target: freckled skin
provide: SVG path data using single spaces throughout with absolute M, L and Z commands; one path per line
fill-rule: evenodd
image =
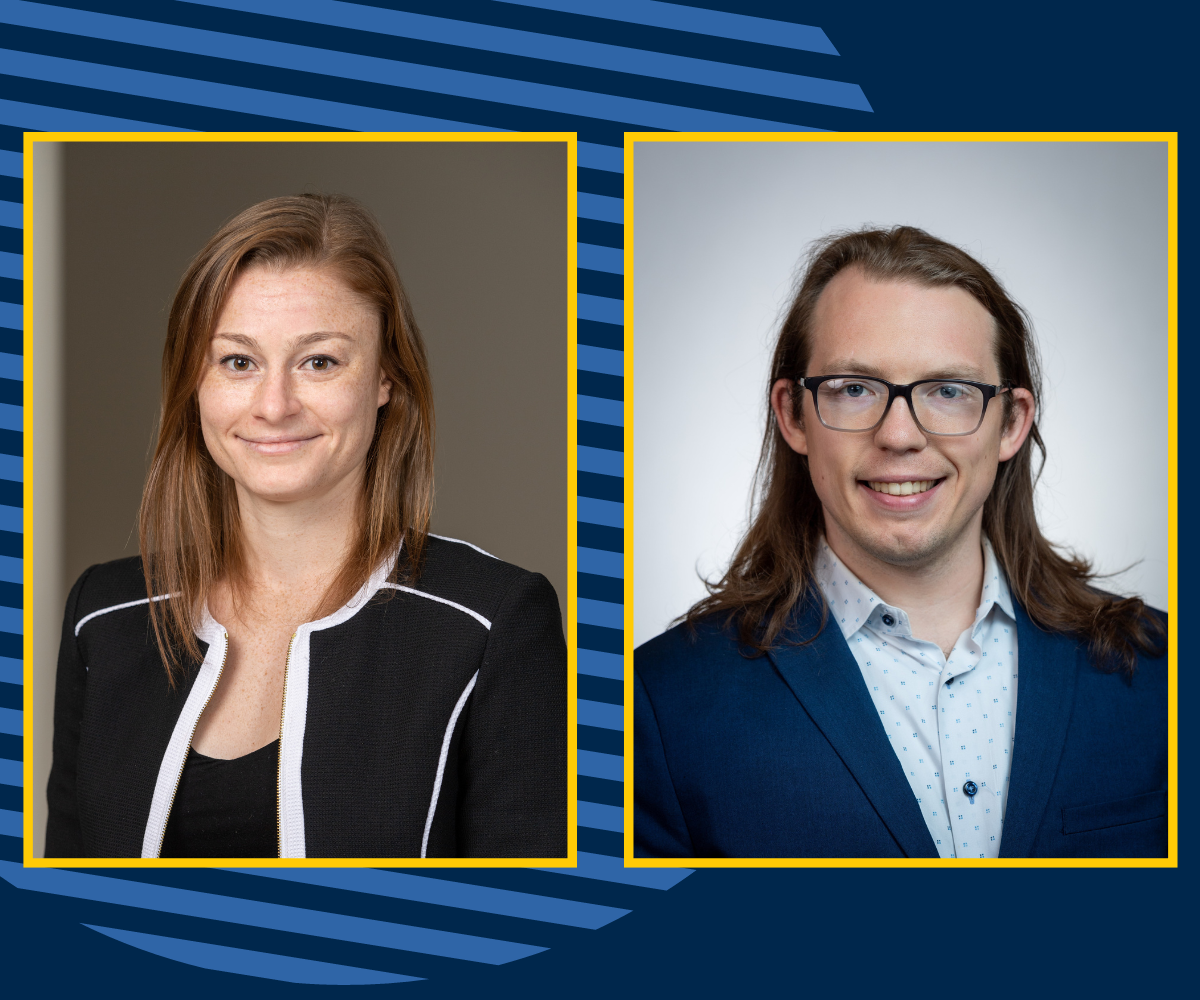
M 994 482 L 999 462 L 1013 458 L 1029 433 L 1033 418 L 1033 397 L 1024 387 L 1012 391 L 1012 418 L 1005 424 L 1003 394 L 990 401 L 982 426 L 970 436 L 927 435 L 917 426 L 905 401 L 896 399 L 882 424 L 873 431 L 844 432 L 827 429 L 819 422 L 810 392 L 803 392 L 801 420 L 794 419 L 787 399 L 792 383 L 780 379 L 772 388 L 772 408 L 787 445 L 808 458 L 813 483 L 823 508 L 827 541 L 845 564 L 886 601 L 906 608 L 915 633 L 948 649 L 974 617 L 982 581 L 981 510 Z M 993 352 L 993 318 L 969 293 L 956 287 L 931 288 L 911 283 L 870 280 L 853 267 L 832 278 L 818 301 L 812 330 L 812 355 L 805 375 L 837 374 L 868 365 L 879 377 L 898 384 L 948 375 L 993 384 L 1001 382 Z M 942 480 L 931 491 L 890 506 L 864 483 L 869 481 Z
M 227 581 L 219 581 L 207 598 L 210 612 L 227 630 L 231 641 L 221 680 L 197 727 L 193 745 L 199 753 L 227 759 L 241 756 L 273 741 L 279 734 L 286 658 L 291 636 L 318 602 L 335 574 L 353 536 L 356 507 L 379 407 L 389 400 L 391 387 L 379 370 L 380 317 L 377 309 L 331 272 L 308 269 L 277 270 L 259 267 L 243 272 L 233 284 L 216 325 L 198 395 L 203 439 L 216 464 L 235 481 L 246 549 L 247 588 L 236 603 Z

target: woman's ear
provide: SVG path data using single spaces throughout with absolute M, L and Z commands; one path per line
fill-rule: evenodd
M 380 383 L 378 397 L 377 407 L 383 406 L 390 400 L 392 383 L 381 370 L 380 375 Z
M 798 390 L 801 395 L 797 395 L 797 386 L 793 380 L 780 378 L 773 384 L 770 397 L 770 401 L 777 425 L 786 442 L 798 454 L 807 455 L 807 439 L 802 420 L 797 418 L 796 411 L 803 406 L 803 388 Z

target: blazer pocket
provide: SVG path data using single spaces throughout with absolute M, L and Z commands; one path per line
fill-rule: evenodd
M 1167 791 L 1158 791 L 1093 805 L 1063 808 L 1063 834 L 1071 834 L 1092 831 L 1154 819 L 1164 816 L 1167 811 Z

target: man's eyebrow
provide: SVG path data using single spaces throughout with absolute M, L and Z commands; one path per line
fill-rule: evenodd
M 931 379 L 961 380 L 986 382 L 985 372 L 972 365 L 964 364 L 926 372 L 915 381 Z M 828 364 L 828 374 L 843 374 L 877 378 L 886 380 L 883 371 L 880 367 L 857 360 L 841 359 Z

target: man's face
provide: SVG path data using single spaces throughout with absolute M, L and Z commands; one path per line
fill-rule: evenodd
M 808 456 L 811 477 L 824 509 L 827 535 L 836 552 L 861 563 L 862 554 L 894 566 L 928 567 L 968 542 L 977 545 L 983 505 L 995 480 L 998 463 L 1015 455 L 1032 424 L 1032 396 L 1024 388 L 1013 392 L 1013 417 L 1006 425 L 1004 395 L 991 400 L 981 427 L 969 436 L 938 436 L 920 430 L 906 401 L 897 397 L 882 423 L 872 431 L 834 431 L 820 424 L 810 391 L 803 392 L 801 422 L 792 419 L 787 400 L 791 383 L 781 379 L 773 388 L 772 403 L 784 437 L 795 451 Z M 994 324 L 991 315 L 967 292 L 954 286 L 933 288 L 903 282 L 870 280 L 853 267 L 838 274 L 821 293 L 814 315 L 811 358 L 805 375 L 860 374 L 902 384 L 929 378 L 954 378 L 996 384 L 1001 381 L 993 354 Z M 900 484 L 905 496 L 879 490 L 880 484 Z

